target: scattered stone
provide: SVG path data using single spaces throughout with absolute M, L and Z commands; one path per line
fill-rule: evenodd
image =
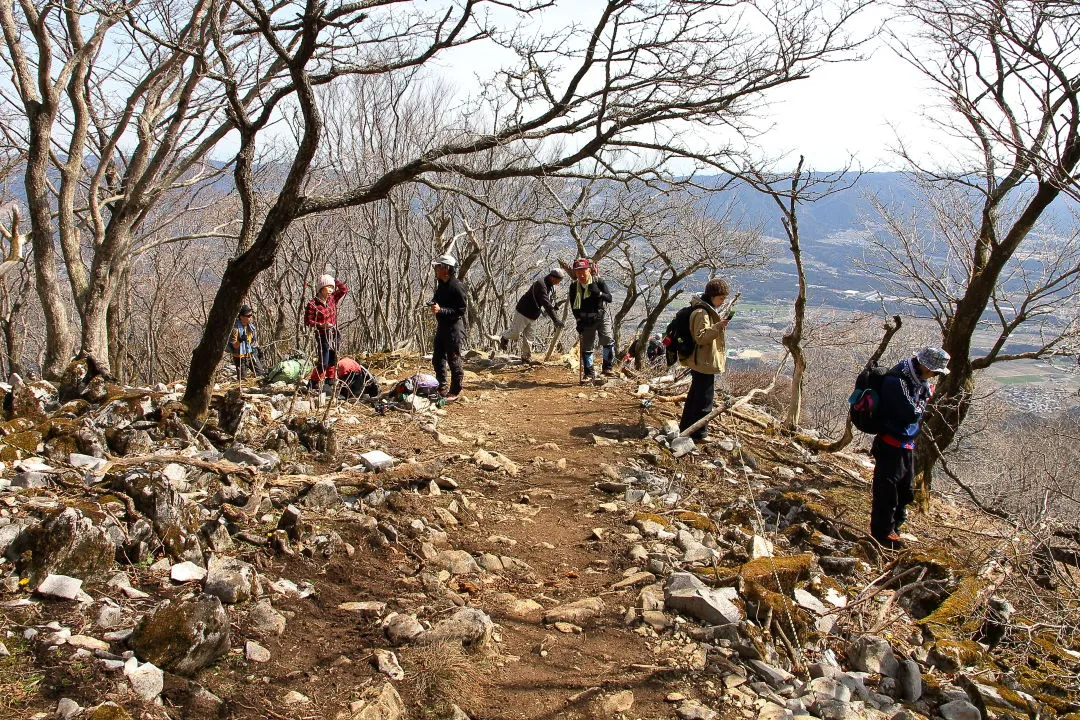
M 106 466 L 108 461 L 106 459 L 78 453 L 70 453 L 68 457 L 68 461 L 71 466 L 77 469 L 81 469 L 93 473 L 97 473 Z
M 67 644 L 77 649 L 84 649 L 92 652 L 97 651 L 107 652 L 111 649 L 109 643 L 103 641 L 89 636 L 78 634 L 80 635 L 73 635 L 67 638 Z
M 356 601 L 342 603 L 338 605 L 338 609 L 343 611 L 356 613 L 362 617 L 380 617 L 385 610 L 387 603 L 375 601 Z
M 268 662 L 271 658 L 271 654 L 269 650 L 263 646 L 253 641 L 247 641 L 245 644 L 245 657 L 249 662 L 262 663 Z
M 361 463 L 370 470 L 376 472 L 388 469 L 396 462 L 394 458 L 383 451 L 373 450 L 358 456 Z
M 849 658 L 853 667 L 857 670 L 864 672 L 877 673 L 890 677 L 896 677 L 899 670 L 899 664 L 894 655 L 891 645 L 885 639 L 871 635 L 863 635 L 850 647 Z
M 302 498 L 301 503 L 306 507 L 319 512 L 324 512 L 341 507 L 341 499 L 336 484 L 331 480 L 324 479 L 315 483 Z
M 122 611 L 119 607 L 109 604 L 104 604 L 99 610 L 94 623 L 99 627 L 106 630 L 118 627 L 122 621 Z
M 130 714 L 121 706 L 113 702 L 105 702 L 98 706 L 90 715 L 89 720 L 131 720 Z
M 204 594 L 176 602 L 166 601 L 145 617 L 135 629 L 128 643 L 137 656 L 162 668 L 181 675 L 190 676 L 212 663 L 227 652 L 230 646 L 230 625 L 228 616 L 218 597 Z
M 672 453 L 676 458 L 681 457 L 695 450 L 696 446 L 694 440 L 688 437 L 676 437 L 669 442 Z
M 20 558 L 15 565 L 22 576 L 29 577 L 32 586 L 38 584 L 49 574 L 88 578 L 94 578 L 106 572 L 113 567 L 117 547 L 103 529 L 95 525 L 92 519 L 76 508 L 67 507 L 38 526 L 32 526 L 26 531 L 23 540 L 26 547 L 19 547 Z
M 411 615 L 393 613 L 383 620 L 383 631 L 391 645 L 398 646 L 412 642 L 420 637 L 425 633 L 425 629 L 415 617 Z
M 790 684 L 794 677 L 792 674 L 782 669 L 774 667 L 756 659 L 750 659 L 747 662 L 758 675 L 773 688 L 778 689 Z
M 606 610 L 603 600 L 598 597 L 590 597 L 552 608 L 546 612 L 543 619 L 545 623 L 565 622 L 577 625 L 588 625 L 602 614 Z
M 903 700 L 910 702 L 915 702 L 919 700 L 922 695 L 922 679 L 920 667 L 915 661 L 909 659 L 905 659 L 900 662 L 897 678 L 900 684 Z
M 468 552 L 461 550 L 445 550 L 440 552 L 432 559 L 432 563 L 436 566 L 444 569 L 454 575 L 461 575 L 474 573 L 478 573 L 480 569 L 475 560 Z
M 265 638 L 280 636 L 284 632 L 287 622 L 285 617 L 272 608 L 270 601 L 264 599 L 255 604 L 249 614 L 249 620 L 251 624 L 251 629 L 259 636 Z
M 459 642 L 466 647 L 486 647 L 490 641 L 494 626 L 489 616 L 481 610 L 469 607 L 465 607 L 458 610 L 450 617 L 438 623 L 424 635 L 423 640 L 427 642 Z
M 750 538 L 746 548 L 751 560 L 766 557 L 773 557 L 774 549 L 772 542 L 765 538 L 758 535 L 755 535 Z
M 606 715 L 612 715 L 628 712 L 633 706 L 635 698 L 633 692 L 628 689 L 607 697 L 601 702 L 601 710 Z
M 717 712 L 705 706 L 697 700 L 688 700 L 679 706 L 676 711 L 677 716 L 682 720 L 716 720 L 720 717 Z
M 399 663 L 396 654 L 391 651 L 381 649 L 377 649 L 373 652 L 372 659 L 372 663 L 380 673 L 384 674 L 392 680 L 400 680 L 404 679 L 405 674 Z
M 648 584 L 655 581 L 656 577 L 653 573 L 643 571 L 634 573 L 615 583 L 611 586 L 610 590 L 616 590 L 643 584 Z
M 43 596 L 82 602 L 89 602 L 93 599 L 81 589 L 83 581 L 73 577 L 62 575 L 50 574 L 36 587 L 36 592 Z
M 170 577 L 174 582 L 185 583 L 195 581 L 201 581 L 207 577 L 207 570 L 189 561 L 187 561 L 174 565 L 170 569 Z
M 530 623 L 539 623 L 544 619 L 544 607 L 532 599 L 520 599 L 513 595 L 501 592 L 493 597 L 491 611 L 494 616 L 507 619 Z
M 981 720 L 981 714 L 976 706 L 966 700 L 955 700 L 944 704 L 939 707 L 938 711 L 945 720 Z
M 72 720 L 83 712 L 83 708 L 76 702 L 69 698 L 61 698 L 58 702 L 55 712 L 57 717 L 63 720 Z
M 241 603 L 262 593 L 256 570 L 250 564 L 232 557 L 214 555 L 211 559 L 206 574 L 205 593 L 218 597 L 223 603 L 232 604 Z
M 151 703 L 155 701 L 161 693 L 164 687 L 164 674 L 162 670 L 150 663 L 139 664 L 132 658 L 125 666 L 125 674 L 134 692 L 145 701 Z
M 731 587 L 721 588 L 709 588 L 699 579 L 691 573 L 675 573 L 669 577 L 664 589 L 665 607 L 670 610 L 683 613 L 689 616 L 713 625 L 736 623 L 745 619 L 744 613 L 734 601 L 738 596 L 737 590 Z
M 282 700 L 285 705 L 298 705 L 307 704 L 311 703 L 310 698 L 294 690 L 287 693 Z
M 406 708 L 400 696 L 391 683 L 386 682 L 377 695 L 371 699 L 358 701 L 351 705 L 352 720 L 402 720 L 407 717 Z

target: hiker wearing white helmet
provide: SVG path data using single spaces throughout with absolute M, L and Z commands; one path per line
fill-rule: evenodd
M 347 287 L 331 275 L 323 274 L 318 279 L 316 296 L 307 303 L 305 314 L 305 325 L 314 329 L 318 355 L 316 365 L 311 375 L 309 384 L 313 390 L 320 390 L 320 383 L 332 384 L 336 374 L 337 353 L 340 343 L 340 335 L 336 327 L 337 315 L 337 305 L 348 292 Z
M 556 316 L 556 286 L 566 277 L 566 273 L 560 267 L 554 267 L 542 278 L 536 280 L 525 294 L 520 297 L 515 308 L 515 315 L 508 330 L 499 336 L 500 349 L 506 351 L 511 341 L 520 338 L 522 361 L 528 361 L 531 356 L 532 325 L 538 320 L 542 311 L 548 315 L 557 329 L 564 325 Z
M 948 364 L 951 358 L 945 350 L 935 347 L 925 347 L 891 369 L 882 381 L 878 411 L 883 431 L 875 436 L 872 448 L 875 465 L 872 490 L 872 505 L 870 521 L 871 536 L 886 548 L 898 548 L 902 543 L 898 530 L 907 518 L 906 506 L 913 501 L 914 457 L 915 443 L 927 405 L 933 393 L 929 380 L 949 373 Z
M 467 308 L 466 290 L 456 277 L 458 262 L 454 255 L 444 254 L 433 261 L 437 282 L 434 294 L 428 305 L 436 320 L 436 325 L 432 361 L 441 396 L 448 401 L 456 400 L 461 393 L 463 376 L 461 348 L 465 335 L 464 319 Z M 446 383 L 446 368 L 448 364 L 450 371 L 450 383 Z

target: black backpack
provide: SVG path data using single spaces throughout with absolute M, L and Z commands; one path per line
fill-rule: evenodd
M 695 308 L 688 305 L 678 311 L 667 327 L 662 342 L 666 349 L 666 361 L 668 366 L 672 366 L 681 359 L 689 357 L 696 350 L 696 343 L 691 334 L 690 317 Z
M 849 397 L 849 416 L 854 427 L 867 434 L 878 434 L 884 431 L 880 414 L 881 392 L 885 377 L 897 374 L 875 363 L 860 372 L 856 379 L 854 390 Z

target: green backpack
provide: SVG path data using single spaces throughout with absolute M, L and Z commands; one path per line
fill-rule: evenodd
M 314 367 L 312 363 L 305 358 L 288 358 L 277 363 L 269 372 L 266 377 L 266 381 L 271 384 L 277 382 L 294 383 L 302 377 L 305 377 L 311 373 Z

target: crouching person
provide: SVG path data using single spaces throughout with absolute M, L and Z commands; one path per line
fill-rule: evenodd
M 567 275 L 561 268 L 555 268 L 542 278 L 535 281 L 527 292 L 519 299 L 515 308 L 515 315 L 508 330 L 501 334 L 499 341 L 501 350 L 506 351 L 510 342 L 520 338 L 520 352 L 522 361 L 528 361 L 531 357 L 532 326 L 539 318 L 542 312 L 546 313 L 556 328 L 560 328 L 564 325 L 556 316 L 556 287 Z
M 349 356 L 338 361 L 336 367 L 336 376 L 339 388 L 346 397 L 359 398 L 373 398 L 378 397 L 379 393 L 378 379 L 362 365 Z

